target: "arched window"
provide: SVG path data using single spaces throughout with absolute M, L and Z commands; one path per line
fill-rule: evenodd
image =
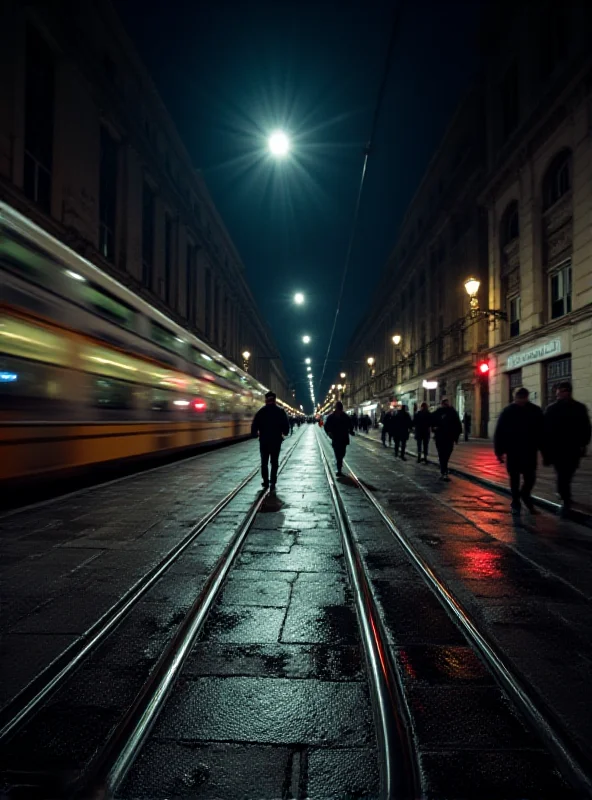
M 546 211 L 571 190 L 572 182 L 572 155 L 570 150 L 566 149 L 558 153 L 551 163 L 545 174 L 543 181 L 543 211 Z
M 520 320 L 521 310 L 520 289 L 519 217 L 517 201 L 512 201 L 507 207 L 502 216 L 500 224 L 500 268 L 502 288 L 502 298 L 508 318 L 509 324 L 508 332 L 510 337 L 514 337 L 520 334 Z

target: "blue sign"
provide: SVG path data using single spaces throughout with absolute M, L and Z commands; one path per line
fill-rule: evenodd
M 17 381 L 18 377 L 17 373 L 9 372 L 0 372 L 0 383 L 8 383 Z

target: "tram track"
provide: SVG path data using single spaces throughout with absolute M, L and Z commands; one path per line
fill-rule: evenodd
M 424 557 L 410 539 L 397 524 L 392 512 L 377 499 L 365 481 L 358 476 L 348 461 L 343 461 L 349 478 L 378 516 L 389 533 L 401 549 L 424 585 L 428 587 L 468 643 L 493 676 L 497 684 L 525 721 L 573 789 L 575 797 L 592 798 L 592 765 L 588 756 L 582 752 L 558 718 L 508 659 L 492 639 L 486 634 L 449 585 Z
M 127 591 L 92 625 L 69 646 L 0 712 L 0 750 L 6 746 L 35 716 L 40 710 L 68 681 L 132 613 L 139 604 L 168 572 L 198 540 L 200 536 L 260 473 L 259 465 L 253 469 L 211 509 L 202 517 L 180 541 L 165 554 L 163 558 Z M 198 617 L 197 632 L 205 619 L 252 522 L 268 495 L 269 491 L 260 491 L 248 510 L 230 542 L 217 562 L 205 585 L 179 629 L 184 629 L 188 617 Z M 283 470 L 290 457 L 298 445 L 300 436 L 295 441 L 280 463 L 279 472 Z

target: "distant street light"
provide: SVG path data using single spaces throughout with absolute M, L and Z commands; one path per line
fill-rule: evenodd
M 346 374 L 345 372 L 341 372 L 340 375 L 340 376 L 343 380 L 344 378 L 345 380 Z
M 305 364 L 309 365 L 310 363 L 311 365 L 311 360 L 310 358 L 306 358 L 305 360 Z
M 401 341 L 401 336 L 397 334 L 394 334 L 392 338 L 393 344 L 398 347 Z
M 242 354 L 243 360 L 243 367 L 245 372 L 248 372 L 249 362 L 250 356 L 251 358 L 251 354 L 248 350 L 244 350 Z
M 289 139 L 283 131 L 277 130 L 270 135 L 268 143 L 271 153 L 277 157 L 285 157 L 289 151 L 290 145 Z
M 476 315 L 479 310 L 479 302 L 477 296 L 478 291 L 480 286 L 480 281 L 472 277 L 466 281 L 464 285 L 467 292 L 470 298 L 470 309 L 472 314 Z
M 294 303 L 298 305 L 300 305 L 304 303 L 305 299 L 304 294 L 300 292 L 297 292 L 294 296 Z
M 302 342 L 306 344 L 309 344 L 311 340 L 311 337 L 308 335 L 304 335 L 302 338 Z
M 310 372 L 311 370 L 311 366 L 307 366 L 307 371 Z

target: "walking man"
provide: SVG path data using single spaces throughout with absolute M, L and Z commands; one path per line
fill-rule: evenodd
M 394 414 L 391 408 L 385 414 L 382 422 L 383 426 L 381 434 L 382 442 L 383 446 L 386 447 L 386 439 L 388 435 L 389 447 L 393 438 L 393 430 Z
M 586 406 L 572 398 L 572 384 L 568 381 L 562 381 L 556 387 L 556 402 L 550 404 L 544 413 L 543 457 L 546 464 L 553 464 L 557 475 L 557 490 L 562 500 L 561 517 L 568 517 L 571 506 L 571 482 L 574 474 L 579 465 L 580 458 L 585 455 L 586 448 L 591 440 L 591 425 Z
M 462 420 L 464 431 L 464 442 L 468 442 L 471 431 L 472 419 L 471 413 L 465 412 Z
M 342 466 L 346 451 L 347 446 L 350 442 L 350 435 L 355 435 L 353 420 L 343 411 L 343 402 L 337 401 L 335 405 L 335 411 L 328 416 L 325 426 L 325 432 L 331 439 L 336 461 L 337 473 L 338 477 L 342 475 Z
M 293 432 L 296 421 L 294 416 L 290 416 L 289 420 L 290 434 L 291 435 L 293 435 Z
M 531 513 L 535 512 L 531 494 L 536 478 L 537 456 L 543 442 L 543 412 L 539 407 L 529 401 L 529 391 L 525 388 L 520 388 L 515 392 L 514 401 L 503 410 L 498 420 L 494 436 L 494 447 L 497 458 L 502 464 L 505 455 L 512 497 L 511 509 L 512 515 L 519 515 L 521 510 L 521 500 Z M 520 475 L 523 475 L 523 484 L 520 488 Z
M 417 446 L 417 462 L 422 463 L 422 450 L 423 452 L 423 462 L 427 463 L 428 450 L 429 446 L 431 423 L 431 414 L 428 409 L 427 402 L 421 402 L 420 410 L 415 413 L 413 421 Z
M 270 391 L 265 394 L 265 404 L 256 414 L 253 420 L 251 431 L 253 437 L 259 436 L 261 463 L 262 485 L 266 491 L 269 487 L 273 492 L 276 486 L 279 457 L 283 437 L 287 436 L 290 430 L 288 418 L 284 410 L 276 405 L 276 394 Z M 271 460 L 271 480 L 269 476 L 268 465 Z
M 393 421 L 394 447 L 394 453 L 395 457 L 399 457 L 399 451 L 402 460 L 406 460 L 405 454 L 407 441 L 409 437 L 410 431 L 413 424 L 406 405 L 403 405 L 395 415 Z
M 462 432 L 462 426 L 458 414 L 455 409 L 451 407 L 447 398 L 443 398 L 440 407 L 433 412 L 431 421 L 432 429 L 435 435 L 435 440 L 440 466 L 441 475 L 440 480 L 449 481 L 448 463 L 455 444 L 458 440 Z

